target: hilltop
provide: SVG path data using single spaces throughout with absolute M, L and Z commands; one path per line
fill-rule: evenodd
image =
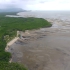
M 22 12 L 27 11 L 20 8 L 6 8 L 4 9 L 0 9 L 0 12 Z

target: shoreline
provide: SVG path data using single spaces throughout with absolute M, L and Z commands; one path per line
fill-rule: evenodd
M 19 37 L 15 37 L 15 38 L 8 42 L 6 47 L 5 50 L 6 51 L 8 51 L 9 47 L 10 46 L 19 39 Z
M 47 30 L 48 33 L 48 30 L 53 27 L 53 21 L 52 20 L 48 20 L 49 22 L 51 22 L 52 26 L 48 28 L 40 28 L 40 29 L 27 30 L 25 32 L 20 31 L 19 33 L 17 32 L 17 36 L 16 37 L 7 43 L 7 46 L 6 46 L 5 51 L 7 51 L 8 52 L 8 50 L 11 45 L 13 45 L 13 43 L 15 43 L 18 40 L 22 41 L 22 42 L 29 38 L 19 38 L 19 37 L 17 37 L 19 33 L 22 35 L 23 33 L 24 37 L 26 37 L 26 36 L 34 37 L 33 39 L 36 39 L 37 38 L 37 35 L 39 38 L 41 35 L 37 33 L 36 35 L 35 32 L 41 32 L 41 30 L 49 29 Z M 9 62 L 11 63 L 12 62 L 12 58 L 10 58 Z M 47 20 L 46 18 L 45 20 Z M 34 36 L 36 36 L 34 37 Z M 51 32 L 51 31 L 50 31 Z M 22 32 L 22 33 L 21 32 Z M 36 38 L 35 38 L 36 37 Z M 29 41 L 29 40 L 28 40 Z
M 5 46 L 5 51 L 8 52 L 9 47 L 19 39 L 19 37 L 15 37 L 15 38 L 8 42 L 6 48 Z M 12 56 L 9 61 L 10 64 L 12 61 Z
M 22 36 L 22 33 L 24 37 L 30 36 L 33 41 L 34 39 L 36 39 L 44 34 L 41 35 L 37 33 L 37 34 L 35 32 L 38 32 L 41 33 L 41 31 L 43 31 L 46 30 L 47 33 L 52 33 L 53 32 L 54 33 L 55 31 L 58 30 L 58 27 L 57 26 L 60 26 L 58 24 L 53 23 L 54 21 L 56 22 L 55 20 L 52 20 L 52 19 L 45 19 L 45 20 L 48 20 L 48 22 L 51 22 L 52 26 L 48 28 L 40 28 L 41 29 L 27 30 L 24 32 L 21 31 L 19 32 L 17 31 L 17 36 L 15 38 L 8 42 L 6 48 L 5 48 L 5 51 L 7 51 L 7 53 L 10 46 L 13 45 L 13 43 L 15 43 L 18 40 L 22 41 L 22 42 L 25 41 L 27 39 L 29 41 L 30 38 L 28 39 L 28 38 L 22 38 L 22 37 L 21 38 L 17 37 L 18 35 L 20 33 L 21 36 Z M 9 61 L 10 63 L 12 62 L 12 58 L 10 58 L 10 61 Z M 56 28 L 53 25 L 57 25 Z M 32 37 L 34 37 L 33 40 Z M 53 29 L 51 30 L 51 29 Z M 48 32 L 48 31 L 50 31 Z M 35 38 L 35 37 L 37 37 Z M 49 29 L 50 29 L 50 30 Z M 54 29 L 55 29 L 55 30 Z M 45 33 L 44 33 L 45 34 Z M 35 37 L 34 37 L 35 36 Z
M 27 37 L 27 36 L 30 36 L 31 37 L 31 36 L 36 36 L 36 34 L 33 34 L 35 31 L 40 31 L 40 29 L 43 29 L 43 28 L 40 28 L 40 29 L 32 29 L 32 30 L 27 30 L 24 32 L 23 31 L 17 31 L 17 36 L 10 41 L 8 42 L 5 48 L 5 50 L 6 52 L 9 52 L 8 50 L 9 50 L 9 47 L 14 44 L 15 42 L 17 42 L 17 40 L 20 40 L 22 43 L 23 41 L 28 40 L 29 41 L 29 38 L 23 38 L 22 36 Z M 12 57 L 10 58 L 9 63 L 11 63 L 12 62 Z M 20 33 L 21 37 L 18 37 Z M 50 27 L 49 27 L 50 28 Z M 32 34 L 31 33 L 32 33 Z M 23 35 L 22 35 L 23 34 Z M 11 53 L 11 52 L 10 52 Z
M 23 40 L 21 37 L 22 42 L 20 41 L 16 41 L 13 45 L 9 46 L 12 47 L 13 50 L 10 49 L 12 48 L 9 48 L 10 52 L 11 54 L 12 52 L 12 60 L 9 61 L 16 62 L 17 62 L 25 65 L 28 69 L 33 70 L 45 70 L 49 69 L 49 70 L 53 69 L 51 70 L 57 70 L 55 69 L 60 70 L 65 70 L 66 67 L 66 70 L 69 70 L 70 69 L 70 49 L 69 51 L 70 47 L 70 31 L 68 28 L 67 23 L 65 23 L 65 28 L 63 24 L 64 24 L 63 21 L 60 21 L 60 22 L 56 20 L 56 21 L 54 20 L 52 24 L 53 24 L 53 26 L 49 28 L 43 28 L 36 30 L 31 30 L 21 33 L 23 36 Z M 68 65 L 69 63 L 69 66 L 66 65 Z M 67 31 L 69 30 L 69 32 Z

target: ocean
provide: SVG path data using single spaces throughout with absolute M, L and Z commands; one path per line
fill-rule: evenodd
M 66 21 L 64 20 L 69 21 L 70 21 L 70 11 L 33 11 L 29 12 L 21 12 L 16 14 L 24 17 L 31 17 L 29 16 L 34 17 L 45 18 L 56 19 L 60 19 Z

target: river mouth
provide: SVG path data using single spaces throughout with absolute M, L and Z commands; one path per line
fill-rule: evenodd
M 58 23 L 57 24 L 59 25 L 54 24 L 56 25 L 52 25 L 54 26 L 50 28 L 43 28 L 39 30 L 37 30 L 29 31 L 29 35 L 28 33 L 26 37 L 26 33 L 25 35 L 26 39 L 22 40 L 18 40 L 13 44 L 10 46 L 8 51 L 12 53 L 12 61 L 14 62 L 18 62 L 23 64 L 30 70 L 57 70 L 55 69 L 60 70 L 70 70 L 70 34 L 69 30 L 70 30 L 67 25 L 68 24 L 62 25 L 64 24 L 58 24 L 60 23 L 64 23 L 61 21 Z

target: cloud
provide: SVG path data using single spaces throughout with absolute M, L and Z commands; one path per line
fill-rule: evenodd
M 39 3 L 32 5 L 28 5 L 29 9 L 33 9 L 34 11 L 34 9 L 39 10 L 70 10 L 70 1 L 68 0 L 51 0 L 49 1 L 39 2 Z
M 70 0 L 0 0 L 0 8 L 5 8 L 16 7 L 24 9 L 33 10 L 70 10 Z

